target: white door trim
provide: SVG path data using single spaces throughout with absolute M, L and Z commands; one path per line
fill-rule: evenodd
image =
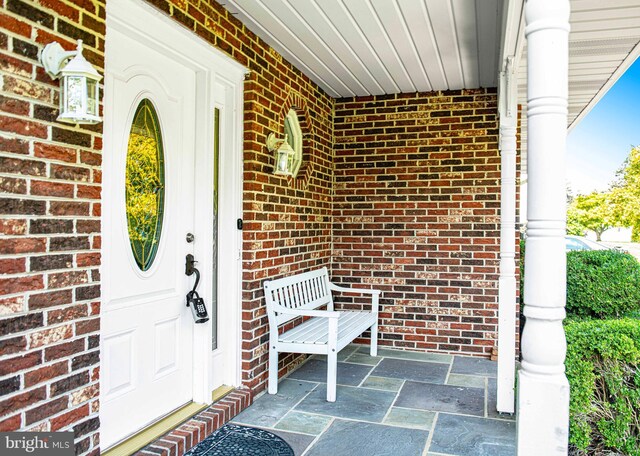
M 196 218 L 199 234 L 195 244 L 195 256 L 202 268 L 202 280 L 199 289 L 206 302 L 211 304 L 211 276 L 213 268 L 209 259 L 213 257 L 211 224 L 213 209 L 212 203 L 213 161 L 213 108 L 217 102 L 213 89 L 217 81 L 225 81 L 232 96 L 226 102 L 235 119 L 228 143 L 220 151 L 220 199 L 226 201 L 225 223 L 233 225 L 234 229 L 220 229 L 220 245 L 235 246 L 233 256 L 219 254 L 219 284 L 226 284 L 224 302 L 226 337 L 219 342 L 225 346 L 230 356 L 224 357 L 231 365 L 219 366 L 227 373 L 224 382 L 237 387 L 241 381 L 241 241 L 241 231 L 235 229 L 236 221 L 242 215 L 242 203 L 243 79 L 248 70 L 161 12 L 143 2 L 127 0 L 110 0 L 107 5 L 107 30 L 116 29 L 124 30 L 139 41 L 152 44 L 194 71 L 198 82 L 197 94 L 196 139 L 196 198 L 211 210 L 207 213 L 203 213 Z M 209 403 L 214 385 L 211 376 L 211 327 L 209 323 L 194 326 L 193 372 L 193 401 L 203 403 Z M 109 93 L 109 57 L 107 53 L 104 104 L 105 113 L 109 113 L 114 103 L 113 93 Z M 103 185 L 103 201 L 111 198 L 114 183 L 106 179 Z M 103 274 L 109 268 L 109 250 L 107 245 L 102 250 L 103 260 L 101 269 Z M 108 154 L 112 147 L 111 132 L 105 129 L 104 154 Z M 102 299 L 108 299 L 110 285 L 108 280 L 102 282 Z M 103 220 L 103 232 L 108 232 L 110 220 Z

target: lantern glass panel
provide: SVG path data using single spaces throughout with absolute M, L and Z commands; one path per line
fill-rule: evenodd
M 72 114 L 84 114 L 84 105 L 83 100 L 85 97 L 85 78 L 78 76 L 66 76 L 66 93 L 65 91 L 66 104 L 63 108 L 67 115 Z
M 277 151 L 277 172 L 280 174 L 288 174 L 289 170 L 289 159 L 290 155 L 284 150 L 281 149 Z
M 98 94 L 97 92 L 98 88 L 97 81 L 87 78 L 87 114 L 97 116 L 98 114 Z

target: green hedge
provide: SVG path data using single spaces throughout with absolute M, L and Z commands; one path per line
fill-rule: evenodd
M 640 263 L 631 255 L 612 250 L 601 251 L 573 251 L 567 253 L 567 314 L 581 317 L 604 318 L 621 317 L 631 312 L 640 310 Z
M 619 320 L 603 320 L 567 321 L 566 330 L 568 348 L 566 362 L 566 370 L 571 389 L 570 408 L 570 441 L 580 454 L 610 454 L 599 452 L 616 451 L 626 455 L 640 456 L 640 373 L 638 369 L 640 362 L 640 320 L 628 318 Z

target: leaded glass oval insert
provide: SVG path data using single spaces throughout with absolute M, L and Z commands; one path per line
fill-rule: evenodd
M 129 240 L 136 263 L 143 272 L 151 267 L 157 252 L 162 229 L 164 202 L 164 158 L 162 138 L 157 113 L 149 99 L 143 99 L 136 109 L 129 136 L 126 163 L 126 193 L 125 198 Z

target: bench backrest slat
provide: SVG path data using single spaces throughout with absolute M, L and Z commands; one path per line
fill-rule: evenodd
M 264 286 L 269 324 L 278 326 L 298 317 L 284 314 L 275 314 L 275 304 L 291 309 L 312 310 L 326 305 L 328 310 L 333 310 L 333 303 L 329 285 L 328 270 L 324 267 L 317 270 L 278 279 L 264 282 Z

